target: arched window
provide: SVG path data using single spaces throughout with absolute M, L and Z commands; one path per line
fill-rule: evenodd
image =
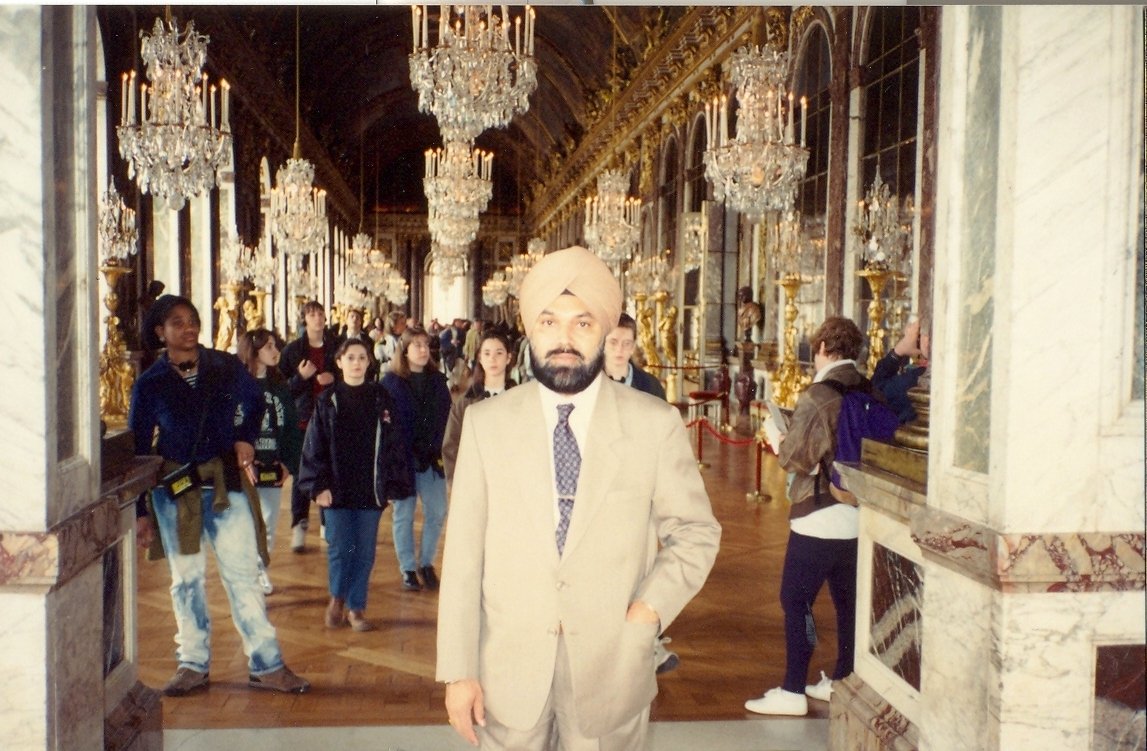
M 883 180 L 895 194 L 905 197 L 912 196 L 916 185 L 918 104 L 919 98 L 919 11 L 915 8 L 878 8 L 871 10 L 870 26 L 861 73 L 863 101 L 861 168 L 861 193 L 874 181 L 878 167 Z
M 806 145 L 810 152 L 806 175 L 800 186 L 797 198 L 797 207 L 804 216 L 823 216 L 827 207 L 831 106 L 830 96 L 831 64 L 828 38 L 823 26 L 815 23 L 809 30 L 797 68 L 795 90 L 796 98 L 807 97 L 808 103 L 806 129 Z
M 902 200 L 914 196 L 917 182 L 918 148 L 917 130 L 920 109 L 919 82 L 920 49 L 919 34 L 920 18 L 918 8 L 871 8 L 860 76 L 862 93 L 861 146 L 858 195 L 862 197 L 879 172 L 882 180 Z M 911 269 L 906 266 L 898 269 L 905 275 L 892 281 L 882 292 L 887 303 L 884 327 L 896 337 L 911 306 Z M 868 324 L 867 308 L 873 294 L 868 282 L 861 280 L 857 289 L 855 319 L 864 331 Z

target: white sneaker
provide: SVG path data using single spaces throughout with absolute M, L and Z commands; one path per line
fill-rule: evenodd
M 264 566 L 260 562 L 258 575 L 257 579 L 265 595 L 271 595 L 274 590 L 273 585 Z
M 808 697 L 822 701 L 829 702 L 833 689 L 833 682 L 831 678 L 827 677 L 823 671 L 821 671 L 821 679 L 816 685 L 806 685 L 805 692 Z
M 295 553 L 302 553 L 304 550 L 305 533 L 307 529 L 301 524 L 292 527 L 291 550 Z
M 804 716 L 808 711 L 807 699 L 805 695 L 786 691 L 782 688 L 778 687 L 769 690 L 762 697 L 746 701 L 744 706 L 747 710 L 758 714 L 777 715 Z

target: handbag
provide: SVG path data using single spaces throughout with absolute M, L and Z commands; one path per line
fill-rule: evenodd
M 281 485 L 283 481 L 283 466 L 277 461 L 263 462 L 256 460 L 253 465 L 255 473 L 256 483 L 256 487 L 277 487 Z
M 178 498 L 201 483 L 195 462 L 187 462 L 161 478 L 160 484 L 172 499 Z

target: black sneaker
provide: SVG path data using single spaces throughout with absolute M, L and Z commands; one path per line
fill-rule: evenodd
M 439 580 L 433 566 L 427 566 L 420 569 L 421 578 L 423 582 L 424 586 L 427 590 L 436 591 L 439 587 Z
M 404 571 L 403 576 L 402 585 L 405 590 L 412 591 L 422 591 L 422 586 L 415 571 Z

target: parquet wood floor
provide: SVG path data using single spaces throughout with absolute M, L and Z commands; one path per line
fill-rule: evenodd
M 401 590 L 389 529 L 390 513 L 384 515 L 367 613 L 381 628 L 369 633 L 325 629 L 322 620 L 327 599 L 325 550 L 318 539 L 314 512 L 304 555 L 289 551 L 289 506 L 285 498 L 270 571 L 276 590 L 266 601 L 289 667 L 312 682 L 312 692 L 296 697 L 247 689 L 245 659 L 214 567 L 210 564 L 208 588 L 213 631 L 212 685 L 208 691 L 187 697 L 163 699 L 165 729 L 439 724 L 445 722 L 442 686 L 434 683 L 436 593 L 408 593 Z M 703 473 L 714 510 L 724 529 L 719 556 L 707 584 L 667 632 L 682 662 L 679 668 L 658 678 L 660 690 L 652 709 L 653 720 L 729 720 L 756 717 L 744 711 L 742 702 L 780 684 L 784 669 L 783 622 L 778 593 L 788 528 L 783 473 L 773 456 L 765 454 L 763 486 L 773 499 L 760 503 L 745 500 L 753 482 L 755 448 L 724 445 L 706 434 L 703 445 L 704 459 L 712 464 Z M 164 564 L 139 558 L 138 629 L 140 679 L 149 686 L 161 687 L 174 671 L 174 624 L 170 608 L 168 573 Z M 826 588 L 814 607 L 820 642 L 810 667 L 810 680 L 830 671 L 835 660 L 835 618 Z M 810 717 L 827 717 L 828 704 L 810 700 Z

